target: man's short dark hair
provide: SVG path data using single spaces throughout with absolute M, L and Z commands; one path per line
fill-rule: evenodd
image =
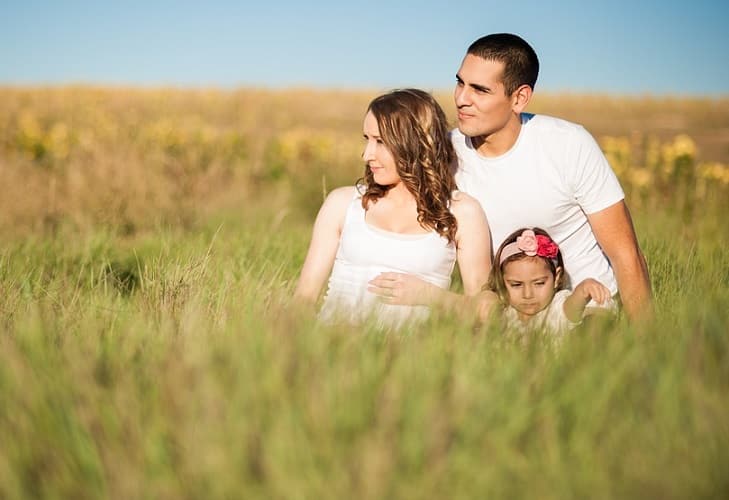
M 504 33 L 486 35 L 473 42 L 469 47 L 467 53 L 488 60 L 501 61 L 504 65 L 503 82 L 506 94 L 510 95 L 523 84 L 529 85 L 533 90 L 537 80 L 539 68 L 539 62 L 535 51 L 526 41 L 517 35 Z

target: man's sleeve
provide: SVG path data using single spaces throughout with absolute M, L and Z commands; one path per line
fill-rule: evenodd
M 580 127 L 575 132 L 571 149 L 573 153 L 572 160 L 568 166 L 568 181 L 572 188 L 575 199 L 587 215 L 604 209 L 618 202 L 624 198 L 624 193 L 616 176 L 596 141 L 584 128 Z

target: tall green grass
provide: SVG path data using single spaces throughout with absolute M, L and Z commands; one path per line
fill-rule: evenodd
M 657 312 L 655 322 L 639 326 L 625 322 L 574 333 L 558 347 L 544 338 L 517 339 L 459 316 L 435 313 L 425 325 L 396 332 L 317 325 L 312 311 L 295 307 L 289 300 L 307 248 L 313 218 L 325 191 L 358 178 L 361 114 L 371 96 L 363 92 L 241 92 L 69 88 L 61 89 L 0 89 L 0 278 L 0 499 L 13 498 L 247 498 L 729 498 L 729 263 L 728 186 L 724 130 L 729 116 L 726 99 L 689 101 L 552 96 L 534 104 L 536 110 L 580 120 L 599 137 L 608 135 L 603 147 L 620 174 L 650 268 Z
M 729 343 L 725 329 L 729 318 L 729 255 L 725 250 L 726 235 L 714 224 L 686 226 L 678 216 L 637 214 L 637 227 L 650 264 L 658 309 L 658 320 L 637 330 L 623 322 L 608 330 L 571 335 L 558 349 L 543 339 L 516 340 L 459 318 L 436 314 L 426 325 L 396 333 L 379 331 L 371 326 L 346 329 L 317 326 L 310 311 L 295 309 L 288 300 L 308 242 L 309 223 L 285 221 L 274 211 L 244 221 L 225 215 L 191 230 L 165 229 L 132 239 L 104 230 L 4 243 L 0 259 L 0 497 L 7 498 L 717 498 L 729 495 Z

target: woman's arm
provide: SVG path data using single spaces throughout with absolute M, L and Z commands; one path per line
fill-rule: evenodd
M 500 306 L 500 301 L 498 296 L 494 291 L 486 290 L 477 295 L 477 309 L 479 320 L 483 323 L 489 322 Z
M 478 295 L 487 281 L 492 265 L 490 232 L 486 216 L 480 204 L 472 197 L 464 193 L 458 193 L 452 203 L 451 210 L 458 222 L 458 228 L 456 236 L 457 254 L 457 260 L 464 288 L 464 294 L 468 296 Z
M 335 189 L 327 197 L 320 209 L 315 221 L 310 244 L 294 294 L 295 299 L 312 304 L 316 302 L 333 266 L 345 217 L 347 207 L 353 196 L 353 186 L 348 186 Z

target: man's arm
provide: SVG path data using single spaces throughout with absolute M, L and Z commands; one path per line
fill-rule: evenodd
M 653 316 L 652 295 L 646 261 L 639 247 L 630 214 L 623 200 L 622 200 L 600 211 L 586 215 L 598 243 L 608 258 L 615 273 L 621 299 L 626 312 L 631 320 L 644 319 L 649 319 Z

